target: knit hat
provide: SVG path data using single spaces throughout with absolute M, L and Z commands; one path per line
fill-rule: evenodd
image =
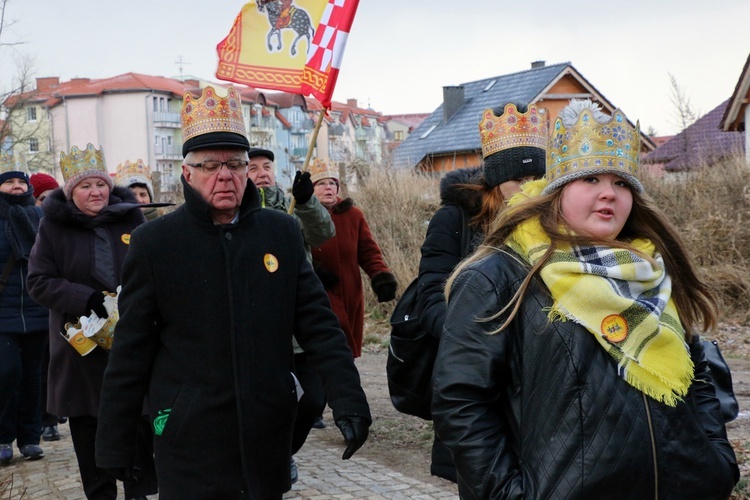
M 135 184 L 142 184 L 146 186 L 151 201 L 154 201 L 153 187 L 151 180 L 149 167 L 140 159 L 133 163 L 128 160 L 124 163 L 118 165 L 115 177 L 115 184 L 122 187 L 129 188 Z
M 274 153 L 270 150 L 259 148 L 254 147 L 249 149 L 248 155 L 249 159 L 259 156 L 265 157 L 274 162 L 275 157 Z
M 64 180 L 63 191 L 67 199 L 70 199 L 74 188 L 85 179 L 92 177 L 96 177 L 102 179 L 109 185 L 110 189 L 114 188 L 113 182 L 108 173 L 103 154 L 103 149 L 96 150 L 90 142 L 84 150 L 80 150 L 74 145 L 68 155 L 61 153 L 60 164 Z
M 645 191 L 637 177 L 640 163 L 640 137 L 639 122 L 632 128 L 621 109 L 616 109 L 611 117 L 601 111 L 601 107 L 590 100 L 572 100 L 556 119 L 548 151 L 546 179 L 548 183 L 541 195 L 548 194 L 574 180 L 594 174 L 612 173 L 621 177 L 629 183 L 632 189 L 639 193 Z
M 311 180 L 313 184 L 320 180 L 327 178 L 332 178 L 339 184 L 339 174 L 338 167 L 336 166 L 334 161 L 328 158 L 315 158 L 308 169 L 311 175 Z
M 49 190 L 55 189 L 59 187 L 59 184 L 56 179 L 52 176 L 48 174 L 42 172 L 38 172 L 31 175 L 29 181 L 32 186 L 33 186 L 35 195 L 39 195 Z
M 234 147 L 249 150 L 250 146 L 246 133 L 240 95 L 232 86 L 228 87 L 226 97 L 219 96 L 213 87 L 208 86 L 203 89 L 202 95 L 197 99 L 189 92 L 184 95 L 181 117 L 182 121 L 183 143 L 183 158 L 191 151 L 214 147 Z
M 483 174 L 485 181 L 491 188 L 508 181 L 521 179 L 525 177 L 539 177 L 545 174 L 546 148 L 548 140 L 549 117 L 545 110 L 531 104 L 526 112 L 521 112 L 518 108 L 525 109 L 524 105 L 518 105 L 514 103 L 507 103 L 500 111 L 499 116 L 493 109 L 486 109 L 479 124 L 479 130 L 482 141 L 483 163 Z

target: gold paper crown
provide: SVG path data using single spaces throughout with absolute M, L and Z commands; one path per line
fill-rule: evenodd
M 182 110 L 183 142 L 187 141 L 193 137 L 212 132 L 231 132 L 246 136 L 240 96 L 232 86 L 228 88 L 226 97 L 217 96 L 215 88 L 208 86 L 203 89 L 202 95 L 197 99 L 189 92 L 184 95 Z
M 514 103 L 508 103 L 504 108 L 503 114 L 497 117 L 492 109 L 486 109 L 479 124 L 479 129 L 482 142 L 483 158 L 503 150 L 519 147 L 533 147 L 545 150 L 548 142 L 549 118 L 546 112 L 535 105 L 529 105 L 527 113 L 520 113 Z
M 544 190 L 545 194 L 570 181 L 595 172 L 605 172 L 614 173 L 626 179 L 636 191 L 642 192 L 643 188 L 637 178 L 639 167 L 640 137 L 639 122 L 632 128 L 623 113 L 618 107 L 606 123 L 598 123 L 591 110 L 586 109 L 581 112 L 575 124 L 571 128 L 566 127 L 560 117 L 556 118 L 548 152 L 546 180 L 550 183 Z
M 25 172 L 18 161 L 13 155 L 9 154 L 5 151 L 0 151 L 0 174 L 8 172 Z
M 72 147 L 70 152 L 67 156 L 64 152 L 61 152 L 60 159 L 60 166 L 63 174 L 63 178 L 66 183 L 75 176 L 83 173 L 92 171 L 101 172 L 108 176 L 107 169 L 104 159 L 103 152 L 103 148 L 97 151 L 90 142 L 84 150 L 80 150 L 75 146 Z
M 132 163 L 128 160 L 117 166 L 116 175 L 116 180 L 118 184 L 122 180 L 132 176 L 144 177 L 150 180 L 150 168 L 144 163 L 142 159 L 138 159 L 137 162 Z
M 332 178 L 339 182 L 339 171 L 334 161 L 328 158 L 315 158 L 312 162 L 308 169 L 311 175 L 311 181 L 314 183 L 325 178 Z

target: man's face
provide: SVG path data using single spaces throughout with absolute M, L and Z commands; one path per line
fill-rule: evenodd
M 275 185 L 275 169 L 274 164 L 270 159 L 263 156 L 255 156 L 249 160 L 250 162 L 248 168 L 248 178 L 259 188 L 273 186 Z
M 247 152 L 241 149 L 233 148 L 211 148 L 191 152 L 185 159 L 182 166 L 183 174 L 188 184 L 199 193 L 204 200 L 211 206 L 214 217 L 217 222 L 228 223 L 233 218 L 242 202 L 247 183 L 246 168 L 232 173 L 226 165 L 222 165 L 216 172 L 210 173 L 205 172 L 202 168 L 189 166 L 188 164 L 197 164 L 210 161 L 228 162 L 234 160 L 247 161 Z

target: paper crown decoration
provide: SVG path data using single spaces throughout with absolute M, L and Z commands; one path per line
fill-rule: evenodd
M 127 183 L 128 186 L 134 182 L 144 182 L 141 180 L 136 180 L 132 182 L 128 182 L 128 179 L 132 177 L 150 179 L 150 168 L 144 163 L 142 159 L 138 159 L 137 161 L 132 163 L 128 160 L 118 165 L 115 178 L 118 185 L 124 185 Z
M 249 148 L 242 111 L 241 99 L 237 91 L 232 86 L 228 87 L 226 97 L 219 96 L 213 87 L 207 86 L 200 97 L 196 98 L 189 92 L 184 95 L 181 117 L 182 121 L 183 143 L 183 155 L 194 149 L 216 146 L 228 146 Z
M 547 194 L 570 181 L 595 173 L 613 173 L 622 177 L 638 192 L 643 192 L 643 188 L 637 177 L 639 169 L 640 137 L 639 123 L 632 127 L 619 107 L 605 123 L 597 122 L 591 110 L 585 108 L 579 115 L 576 124 L 567 128 L 560 117 L 556 118 L 547 154 L 547 171 L 545 176 L 548 183 L 542 194 Z
M 548 142 L 549 117 L 545 111 L 534 105 L 529 105 L 527 113 L 520 113 L 514 103 L 507 103 L 501 116 L 496 116 L 492 109 L 486 109 L 479 124 L 479 128 L 482 144 L 483 158 L 503 150 L 519 147 L 533 147 L 545 150 Z
M 68 155 L 61 151 L 60 160 L 60 165 L 63 177 L 65 183 L 63 188 L 65 194 L 68 199 L 74 187 L 82 180 L 91 176 L 105 179 L 111 188 L 113 183 L 108 173 L 103 154 L 103 148 L 98 150 L 90 143 L 82 150 L 75 146 L 72 147 Z
M 339 174 L 338 167 L 336 166 L 334 161 L 328 158 L 315 158 L 308 169 L 311 175 L 311 181 L 314 183 L 322 179 L 328 178 L 332 178 L 339 182 Z
M 20 163 L 13 155 L 9 154 L 5 151 L 0 151 L 0 175 L 9 172 L 25 172 Z
M 151 180 L 150 171 L 149 167 L 144 163 L 142 159 L 138 159 L 137 161 L 132 163 L 128 160 L 118 165 L 115 177 L 115 183 L 119 186 L 128 188 L 135 184 L 144 184 L 152 200 L 153 198 L 153 188 Z

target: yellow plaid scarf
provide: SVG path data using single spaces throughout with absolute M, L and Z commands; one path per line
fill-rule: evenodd
M 540 276 L 551 292 L 554 302 L 549 314 L 551 320 L 571 320 L 585 327 L 618 364 L 618 373 L 631 385 L 649 396 L 670 406 L 675 406 L 687 392 L 693 378 L 693 366 L 677 311 L 671 298 L 671 280 L 664 270 L 663 259 L 649 240 L 641 239 L 631 243 L 635 249 L 654 258 L 658 267 L 629 250 L 602 246 L 572 247 L 567 244 L 560 245 L 540 271 Z M 532 265 L 538 261 L 550 245 L 550 240 L 542 230 L 538 219 L 532 219 L 519 225 L 507 240 L 507 245 Z

